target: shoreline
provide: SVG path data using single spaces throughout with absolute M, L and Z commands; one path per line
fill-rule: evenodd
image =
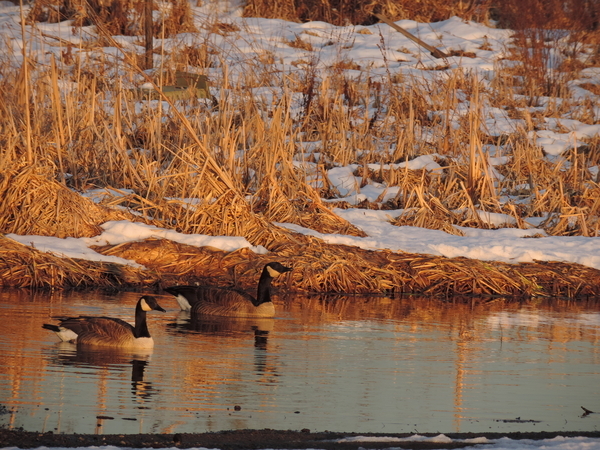
M 367 250 L 357 247 L 339 244 L 327 244 L 318 239 L 298 236 L 299 243 L 283 243 L 276 245 L 265 255 L 256 254 L 245 248 L 231 252 L 205 247 L 196 247 L 163 239 L 150 239 L 94 248 L 95 252 L 108 256 L 115 256 L 135 262 L 139 267 L 114 263 L 62 257 L 23 245 L 0 234 L 0 287 L 7 288 L 51 289 L 107 289 L 130 290 L 151 288 L 160 293 L 163 286 L 193 284 L 236 285 L 242 289 L 254 288 L 258 274 L 267 262 L 282 261 L 295 269 L 280 282 L 280 290 L 292 293 L 344 293 L 360 295 L 428 295 L 447 300 L 478 297 L 492 299 L 502 298 L 516 300 L 549 297 L 583 300 L 600 297 L 600 270 L 574 263 L 555 261 L 541 261 L 514 263 L 478 260 L 461 257 L 448 258 L 441 256 L 381 250 Z
M 356 450 L 363 448 L 378 448 L 401 447 L 405 449 L 446 449 L 461 448 L 475 445 L 475 443 L 462 441 L 467 439 L 484 438 L 492 440 L 507 437 L 514 440 L 529 439 L 534 440 L 551 439 L 558 436 L 600 438 L 600 431 L 584 432 L 517 432 L 501 433 L 495 432 L 471 433 L 419 433 L 420 436 L 434 437 L 440 434 L 452 439 L 452 442 L 416 441 L 379 440 L 375 441 L 361 440 L 346 442 L 338 442 L 343 438 L 362 436 L 373 437 L 408 438 L 416 433 L 399 433 L 311 432 L 307 429 L 300 431 L 263 429 L 259 430 L 238 430 L 203 433 L 147 434 L 56 434 L 52 432 L 34 432 L 10 429 L 0 427 L 0 448 L 72 447 L 109 446 L 139 448 L 193 448 L 201 447 L 225 450 L 260 449 L 329 449 Z

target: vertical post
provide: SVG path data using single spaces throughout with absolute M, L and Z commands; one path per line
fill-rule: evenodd
M 20 17 L 21 25 L 22 43 L 23 41 L 22 50 L 23 63 L 21 71 L 23 82 L 23 92 L 25 111 L 26 137 L 27 159 L 29 164 L 33 163 L 33 157 L 31 129 L 30 102 L 29 81 L 29 60 L 27 56 L 27 47 L 26 49 L 27 42 L 26 27 L 23 6 L 23 0 L 20 0 Z
M 153 69 L 153 31 L 152 8 L 152 0 L 145 0 L 145 50 L 146 48 L 145 57 L 145 69 Z

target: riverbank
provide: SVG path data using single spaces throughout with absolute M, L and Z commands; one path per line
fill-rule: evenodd
M 447 440 L 404 441 L 400 443 L 392 438 L 406 438 L 415 435 L 411 433 L 358 433 L 326 432 L 312 433 L 308 430 L 298 431 L 265 429 L 261 430 L 240 430 L 209 433 L 179 434 L 143 434 L 121 435 L 59 434 L 30 432 L 4 429 L 0 428 L 0 446 L 4 448 L 71 447 L 108 446 L 138 448 L 217 448 L 221 450 L 256 449 L 325 449 L 356 450 L 360 448 L 378 448 L 401 447 L 405 449 L 446 449 L 461 448 L 474 445 L 473 438 L 483 438 L 493 440 L 505 437 L 516 440 L 526 439 L 537 440 L 554 438 L 558 436 L 600 438 L 600 432 L 536 432 L 500 433 L 444 433 L 451 441 Z M 381 439 L 375 441 L 346 439 L 358 436 L 390 438 L 388 441 Z M 439 433 L 423 433 L 418 436 L 438 437 Z
M 60 289 L 153 289 L 160 293 L 163 286 L 201 283 L 217 285 L 236 285 L 244 289 L 253 289 L 264 264 L 276 260 L 294 269 L 276 282 L 279 288 L 286 292 L 402 295 L 411 294 L 434 296 L 441 299 L 456 299 L 460 297 L 477 297 L 523 299 L 535 297 L 556 297 L 579 299 L 600 296 L 600 269 L 563 261 L 538 261 L 512 264 L 500 261 L 485 261 L 462 257 L 449 258 L 444 256 L 382 250 L 370 250 L 351 245 L 329 244 L 315 237 L 289 233 L 286 240 L 273 244 L 266 253 L 257 253 L 248 248 L 226 251 L 209 246 L 195 246 L 164 239 L 153 238 L 93 247 L 97 254 L 129 261 L 136 265 L 60 256 L 25 245 L 0 234 L 0 285 L 6 287 Z

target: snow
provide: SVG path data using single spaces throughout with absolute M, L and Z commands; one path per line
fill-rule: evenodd
M 508 49 L 512 31 L 493 28 L 454 17 L 441 22 L 428 24 L 407 20 L 396 22 L 399 26 L 441 49 L 471 52 L 475 57 L 452 57 L 439 61 L 412 41 L 385 25 L 337 27 L 323 22 L 296 23 L 262 18 L 243 19 L 238 8 L 225 5 L 229 10 L 216 11 L 215 3 L 205 2 L 206 6 L 192 8 L 200 30 L 204 21 L 218 11 L 222 21 L 236 25 L 240 29 L 233 37 L 215 34 L 207 37 L 186 33 L 174 39 L 155 40 L 166 52 L 183 45 L 194 45 L 208 38 L 213 48 L 218 48 L 231 71 L 228 75 L 232 80 L 260 62 L 260 54 L 273 54 L 274 68 L 285 74 L 302 69 L 302 60 L 314 62 L 318 69 L 324 69 L 344 58 L 360 65 L 361 70 L 347 70 L 349 79 L 367 75 L 374 81 L 386 79 L 391 73 L 423 86 L 435 83 L 437 77 L 450 77 L 453 70 L 464 70 L 487 86 L 495 80 L 498 65 L 510 66 Z M 343 244 L 371 250 L 383 250 L 516 263 L 538 261 L 564 261 L 600 269 L 600 241 L 599 237 L 549 236 L 538 226 L 546 217 L 525 218 L 528 229 L 502 228 L 516 219 L 509 215 L 476 210 L 480 220 L 498 229 L 457 228 L 464 236 L 452 235 L 438 230 L 392 225 L 391 220 L 403 214 L 405 210 L 375 210 L 352 207 L 347 209 L 335 208 L 333 212 L 366 233 L 367 237 L 323 233 L 290 223 L 276 224 L 293 231 L 317 237 L 329 244 Z M 199 247 L 207 246 L 230 252 L 244 247 L 261 254 L 268 252 L 264 247 L 254 246 L 243 237 L 215 236 L 182 233 L 141 223 L 112 221 L 102 224 L 102 234 L 91 238 L 78 238 L 7 234 L 8 238 L 57 256 L 107 262 L 143 268 L 134 261 L 98 253 L 92 246 L 115 245 L 147 239 L 164 239 Z M 28 24 L 26 38 L 28 57 L 44 65 L 66 48 L 59 43 L 71 42 L 73 55 L 91 59 L 120 58 L 117 48 L 86 49 L 86 42 L 97 42 L 93 27 L 74 29 L 69 22 Z M 370 448 L 379 443 L 398 443 L 398 448 L 411 441 L 451 444 L 459 441 L 470 448 L 528 450 L 600 450 L 600 438 L 560 437 L 544 440 L 476 438 L 461 440 L 442 435 L 428 437 L 417 434 L 406 438 L 356 436 L 339 439 L 337 443 L 366 442 Z M 568 150 L 584 146 L 586 140 L 600 137 L 600 124 L 580 121 L 572 114 L 538 120 L 535 131 L 529 131 L 526 137 L 543 151 L 544 157 L 560 160 Z M 382 203 L 397 195 L 401 188 L 363 179 L 355 174 L 358 164 L 328 168 L 326 177 L 340 196 L 323 201 L 345 201 L 355 207 L 365 200 Z M 3 64 L 21 65 L 23 43 L 19 6 L 4 0 L 0 0 L 0 39 L 4 48 L 1 53 Z M 499 137 L 524 130 L 527 122 L 496 106 L 481 104 L 481 131 L 490 136 Z M 579 79 L 570 81 L 572 99 L 586 100 L 596 123 L 600 115 L 600 97 L 586 88 L 586 84 L 600 85 L 600 68 L 592 67 L 581 71 Z M 368 164 L 372 171 L 395 169 L 441 171 L 441 155 L 433 151 L 410 160 L 386 164 Z M 470 112 L 471 105 L 459 93 L 456 108 L 449 110 L 431 108 L 429 118 L 439 118 L 455 130 Z M 484 146 L 483 152 L 491 175 L 500 181 L 502 175 L 493 168 L 511 161 L 502 146 Z M 321 161 L 320 142 L 300 142 L 305 154 L 299 156 L 295 166 L 308 172 L 317 168 L 307 160 Z M 251 91 L 270 105 L 280 96 L 280 88 L 262 88 Z M 80 194 L 100 202 L 104 196 L 123 195 L 127 190 L 100 189 Z M 433 142 L 436 130 L 415 124 L 415 135 L 424 143 Z M 114 39 L 125 49 L 143 52 L 136 38 L 121 36 Z M 499 327 L 526 319 L 500 314 L 491 319 Z M 314 46 L 314 53 L 286 45 L 298 37 Z M 530 115 L 551 102 L 561 103 L 562 99 L 538 98 L 537 105 L 525 110 Z M 301 94 L 292 98 L 291 113 L 300 113 Z M 66 80 L 58 80 L 63 91 L 76 88 Z M 192 208 L 199 199 L 178 199 Z M 447 71 L 426 70 L 446 65 Z M 117 447 L 101 446 L 94 449 L 113 450 Z M 591 167 L 590 172 L 597 177 L 598 167 Z M 561 54 L 557 51 L 555 65 L 560 63 Z M 315 175 L 313 184 L 321 182 Z
M 222 20 L 240 28 L 231 36 L 214 34 L 209 37 L 231 68 L 231 80 L 259 61 L 258 56 L 267 52 L 274 55 L 275 66 L 284 73 L 299 70 L 292 62 L 314 58 L 319 69 L 326 68 L 343 57 L 360 65 L 361 70 L 348 70 L 348 78 L 363 76 L 366 70 L 373 81 L 398 74 L 425 86 L 440 77 L 449 77 L 456 68 L 478 77 L 485 86 L 494 80 L 497 64 L 510 65 L 508 49 L 512 31 L 494 28 L 454 17 L 444 21 L 429 24 L 406 20 L 396 22 L 399 26 L 441 49 L 472 52 L 475 57 L 450 57 L 445 61 L 435 59 L 415 43 L 386 25 L 337 27 L 323 22 L 296 23 L 272 19 L 242 18 L 239 9 L 225 2 L 219 12 L 216 2 L 207 2 L 204 7 L 192 7 L 200 30 L 202 23 L 217 12 Z M 596 237 L 551 237 L 538 227 L 543 219 L 539 217 L 526 218 L 529 229 L 500 228 L 515 223 L 513 216 L 477 210 L 480 219 L 498 229 L 459 228 L 465 236 L 458 236 L 439 231 L 408 226 L 393 226 L 389 220 L 402 215 L 402 210 L 387 211 L 350 208 L 333 211 L 366 233 L 367 237 L 326 234 L 292 224 L 279 224 L 293 231 L 318 237 L 331 244 L 344 244 L 372 250 L 387 249 L 394 251 L 517 263 L 536 261 L 565 261 L 600 269 L 600 240 Z M 55 255 L 138 266 L 135 262 L 116 257 L 102 255 L 89 248 L 95 245 L 114 245 L 151 238 L 167 239 L 194 246 L 209 246 L 227 251 L 246 248 L 258 253 L 266 253 L 266 248 L 252 246 L 245 238 L 185 234 L 144 224 L 120 221 L 103 223 L 103 234 L 92 238 L 57 238 L 45 236 L 7 235 L 11 239 Z M 544 118 L 528 136 L 548 157 L 559 158 L 567 150 L 584 145 L 583 139 L 597 138 L 600 134 L 600 124 L 585 123 L 572 117 Z M 52 37 L 71 42 L 74 54 L 80 51 L 77 46 L 95 38 L 93 27 L 78 30 L 65 23 L 40 23 L 27 27 L 27 43 L 30 56 L 45 64 L 62 49 Z M 355 207 L 363 201 L 383 202 L 397 195 L 400 188 L 362 179 L 354 174 L 358 165 L 331 167 L 326 174 L 339 196 L 335 201 L 343 199 Z M 15 66 L 22 63 L 22 41 L 19 7 L 10 2 L 0 0 L 0 39 L 8 45 L 4 52 Z M 504 109 L 484 103 L 481 124 L 483 131 L 491 136 L 501 136 L 524 128 L 524 119 L 511 118 Z M 390 164 L 369 164 L 371 170 L 401 168 L 434 172 L 440 170 L 439 154 L 432 152 L 407 161 Z M 429 115 L 448 116 L 449 124 L 454 127 L 471 110 L 468 101 L 460 98 L 454 110 L 432 110 Z M 487 146 L 485 150 L 490 173 L 498 180 L 502 175 L 493 168 L 510 160 L 501 147 Z M 193 45 L 205 37 L 185 33 L 174 39 L 156 39 L 168 51 L 182 45 Z M 569 82 L 573 88 L 589 83 L 600 84 L 600 68 L 591 67 L 581 71 L 579 79 Z M 573 96 L 586 99 L 597 119 L 600 113 L 598 96 L 583 88 L 573 89 Z M 319 143 L 303 142 L 306 155 L 300 155 L 297 165 L 308 171 L 313 165 L 302 158 L 310 153 L 319 161 Z M 311 44 L 316 51 L 312 52 L 286 45 L 298 37 Z M 255 90 L 268 101 L 278 95 L 278 88 Z M 125 48 L 134 48 L 136 39 L 124 36 L 116 38 Z M 544 103 L 560 103 L 561 99 L 539 98 L 537 107 L 529 107 L 532 113 Z M 437 131 L 423 127 L 417 131 L 425 141 Z M 103 48 L 105 57 L 120 54 L 115 48 Z M 109 190 L 81 194 L 89 196 L 115 194 Z M 450 69 L 444 71 L 426 70 L 446 63 Z M 179 199 L 192 207 L 197 199 Z M 291 110 L 300 110 L 297 104 L 291 104 Z M 597 167 L 592 167 L 589 172 L 597 174 Z M 318 177 L 314 176 L 312 183 L 319 183 Z
M 388 219 L 399 216 L 402 211 L 352 209 L 335 209 L 334 212 L 366 233 L 369 237 L 361 237 L 324 234 L 293 224 L 279 224 L 291 230 L 320 238 L 331 244 L 353 245 L 367 250 L 388 249 L 394 251 L 439 255 L 449 257 L 465 257 L 490 261 L 500 261 L 510 263 L 541 261 L 560 261 L 577 263 L 600 269 L 600 242 L 598 238 L 573 236 L 567 237 L 553 237 L 531 238 L 541 231 L 537 229 L 502 228 L 493 230 L 458 227 L 466 236 L 451 235 L 442 231 L 406 226 L 399 227 L 391 224 Z
M 539 261 L 560 261 L 577 263 L 600 269 L 600 239 L 580 236 L 531 238 L 541 231 L 536 229 L 503 228 L 492 230 L 458 227 L 466 236 L 451 235 L 441 231 L 408 226 L 393 226 L 389 220 L 400 215 L 403 210 L 389 210 L 339 209 L 335 208 L 334 212 L 366 233 L 369 237 L 360 237 L 336 234 L 325 234 L 290 223 L 277 224 L 296 232 L 320 238 L 326 243 L 348 245 L 370 250 L 386 249 L 395 251 L 457 257 L 461 256 L 470 258 L 511 263 Z M 65 257 L 117 263 L 140 267 L 136 262 L 117 257 L 103 255 L 92 250 L 90 246 L 115 245 L 152 238 L 167 239 L 180 243 L 200 247 L 207 246 L 230 252 L 242 248 L 248 248 L 259 255 L 268 252 L 263 246 L 252 246 L 245 238 L 239 237 L 185 234 L 144 224 L 125 221 L 112 221 L 101 225 L 105 232 L 93 238 L 61 238 L 42 236 L 7 234 L 9 238 L 42 251 Z
M 482 448 L 494 450 L 502 450 L 506 449 L 519 450 L 532 450 L 536 449 L 555 450 L 595 450 L 600 449 L 600 439 L 583 437 L 565 437 L 559 436 L 549 439 L 537 440 L 525 439 L 515 440 L 506 437 L 494 440 L 481 437 L 466 439 L 452 439 L 443 434 L 432 437 L 428 437 L 417 434 L 406 438 L 361 436 L 351 437 L 338 440 L 337 442 L 366 442 L 370 443 L 385 442 L 399 442 L 398 448 L 402 448 L 401 443 L 406 442 L 425 442 L 446 444 L 457 443 L 466 443 L 465 449 Z
M 225 236 L 211 236 L 195 234 L 185 234 L 174 231 L 140 223 L 134 223 L 127 221 L 110 221 L 101 225 L 104 231 L 100 235 L 90 238 L 60 238 L 45 236 L 24 236 L 13 234 L 6 234 L 7 237 L 21 243 L 35 248 L 41 251 L 51 253 L 61 257 L 78 258 L 93 261 L 109 262 L 128 265 L 136 267 L 143 267 L 135 262 L 118 257 L 103 255 L 92 250 L 90 246 L 115 245 L 148 239 L 166 239 L 183 244 L 200 247 L 208 246 L 230 252 L 243 248 L 248 248 L 259 254 L 263 254 L 268 251 L 262 246 L 252 246 L 245 238 Z

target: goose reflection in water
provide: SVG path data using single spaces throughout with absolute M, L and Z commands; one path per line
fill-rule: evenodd
M 274 328 L 275 320 L 271 318 L 233 317 L 215 317 L 192 315 L 187 311 L 180 311 L 175 322 L 167 324 L 167 329 L 171 332 L 177 334 L 200 334 L 208 336 L 215 336 L 237 338 L 243 338 L 247 335 L 252 334 L 254 338 L 254 364 L 256 373 L 260 377 L 257 381 L 271 384 L 277 381 L 273 377 L 279 376 L 275 365 L 268 357 L 268 346 L 270 335 Z
M 151 359 L 153 349 L 143 349 L 129 350 L 117 348 L 103 348 L 99 349 L 79 346 L 66 342 L 60 342 L 54 346 L 53 350 L 49 357 L 50 362 L 56 365 L 80 367 L 121 372 L 130 364 L 131 368 L 131 386 L 132 398 L 138 401 L 146 402 L 159 392 L 150 382 L 144 381 L 145 371 Z M 150 409 L 146 406 L 137 406 L 137 409 Z
M 218 317 L 205 317 L 193 315 L 186 311 L 180 311 L 175 322 L 167 324 L 168 329 L 175 333 L 187 334 L 191 332 L 217 336 L 228 336 L 239 335 L 253 332 L 255 339 L 255 347 L 266 351 L 269 334 L 273 329 L 274 325 L 274 319 L 270 318 L 240 318 Z

